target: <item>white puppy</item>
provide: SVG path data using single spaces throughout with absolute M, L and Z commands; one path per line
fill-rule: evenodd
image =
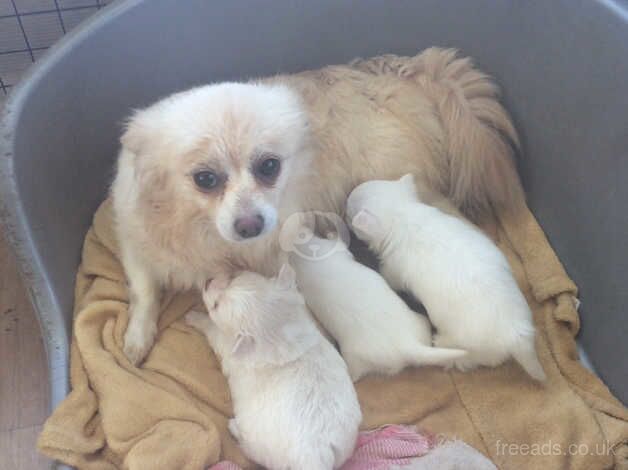
M 380 257 L 382 274 L 395 289 L 410 291 L 423 303 L 438 333 L 435 337 L 435 344 L 442 347 L 457 347 L 468 351 L 469 355 L 454 362 L 461 371 L 480 365 L 497 366 L 512 356 L 535 379 L 544 381 L 545 375 L 536 355 L 534 343 L 535 332 L 530 309 L 516 282 L 506 259 L 492 241 L 471 224 L 418 201 L 413 175 L 407 175 L 396 181 L 372 181 L 361 184 L 351 194 L 347 203 L 347 216 L 356 233 Z
M 235 418 L 230 421 L 229 429 L 249 458 L 269 469 L 329 470 L 339 468 L 353 452 L 361 419 L 361 411 L 344 362 L 336 350 L 318 331 L 311 318 L 301 295 L 296 288 L 294 270 L 285 264 L 276 278 L 270 279 L 251 272 L 244 272 L 231 281 L 218 279 L 211 282 L 202 295 L 210 316 L 191 311 L 186 317 L 188 323 L 205 333 L 211 346 L 222 360 L 222 369 L 228 379 L 233 401 Z
M 432 348 L 431 326 L 427 318 L 412 311 L 377 272 L 357 262 L 341 239 L 323 239 L 304 232 L 309 230 L 302 226 L 299 235 L 294 240 L 305 240 L 308 246 L 294 250 L 282 243 L 283 247 L 293 251 L 289 259 L 297 274 L 297 283 L 309 306 L 316 317 L 338 343 L 354 383 L 365 375 L 373 373 L 392 375 L 397 373 L 407 366 L 436 365 L 451 365 L 452 360 L 464 357 L 467 352 L 454 349 Z M 306 249 L 315 256 L 306 256 Z

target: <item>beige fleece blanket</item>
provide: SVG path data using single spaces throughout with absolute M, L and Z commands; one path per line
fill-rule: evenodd
M 519 367 L 510 362 L 496 369 L 481 369 L 470 373 L 448 372 L 430 367 L 408 370 L 392 378 L 366 378 L 356 385 L 364 415 L 363 430 L 391 423 L 410 423 L 437 434 L 462 440 L 484 453 L 501 469 L 584 469 L 628 468 L 628 412 L 597 377 L 580 365 L 574 339 L 580 324 L 573 300 L 576 291 L 531 213 L 525 207 L 516 215 L 487 221 L 483 226 L 507 256 L 532 309 L 539 333 L 537 349 L 549 381 L 543 387 L 532 382 Z M 254 468 L 243 456 L 225 427 L 232 411 L 228 387 L 215 358 L 204 338 L 184 324 L 181 317 L 199 300 L 194 293 L 171 295 L 164 299 L 158 341 L 143 366 L 137 369 L 126 360 L 121 348 L 127 321 L 128 296 L 123 270 L 118 260 L 118 250 L 113 236 L 110 204 L 107 200 L 96 214 L 85 241 L 82 262 L 77 275 L 74 330 L 71 357 L 72 392 L 47 421 L 39 440 L 39 449 L 49 456 L 82 469 L 199 469 L 226 458 L 246 468 Z
M 426 367 L 406 371 L 393 378 L 366 378 L 356 385 L 364 415 L 363 430 L 387 424 L 416 424 L 430 432 L 460 439 L 489 456 L 501 469 L 583 469 L 628 468 L 628 411 L 611 394 L 602 382 L 579 364 L 574 338 L 580 325 L 573 301 L 576 291 L 531 213 L 523 206 L 517 213 L 485 220 L 482 226 L 507 256 L 534 313 L 538 332 L 538 353 L 549 378 L 545 387 L 534 383 L 514 363 L 464 374 Z M 110 204 L 107 200 L 97 213 L 84 245 L 82 262 L 77 275 L 71 365 L 72 392 L 47 421 L 38 444 L 43 453 L 83 469 L 199 469 L 223 459 L 251 468 L 225 429 L 232 411 L 228 388 L 214 356 L 203 337 L 182 323 L 181 317 L 199 300 L 193 293 L 165 296 L 156 345 L 141 368 L 131 366 L 120 349 L 128 319 L 128 294 L 113 235 Z M 361 65 L 380 69 L 404 67 L 405 59 L 388 56 Z M 431 51 L 437 59 L 453 54 Z M 466 78 L 478 80 L 478 73 Z

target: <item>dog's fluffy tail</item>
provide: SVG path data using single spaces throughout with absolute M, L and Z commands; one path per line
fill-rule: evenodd
M 485 74 L 475 68 L 470 58 L 459 57 L 454 49 L 430 48 L 411 58 L 386 55 L 354 63 L 358 68 L 373 73 L 393 73 L 403 78 L 412 80 L 422 87 L 434 105 L 442 124 L 445 136 L 444 149 L 447 155 L 436 155 L 435 158 L 448 158 L 449 175 L 443 175 L 442 181 L 447 181 L 447 187 L 438 188 L 459 208 L 469 216 L 478 216 L 493 207 L 497 209 L 514 209 L 524 202 L 524 194 L 514 162 L 514 151 L 519 145 L 518 136 L 506 111 L 498 101 L 499 90 L 495 83 Z
M 466 213 L 473 215 L 486 209 L 491 205 L 498 207 L 513 208 L 523 202 L 524 196 L 514 161 L 513 148 L 519 145 L 518 136 L 507 113 L 498 101 L 498 88 L 490 78 L 475 68 L 469 58 L 457 58 L 457 51 L 450 49 L 429 48 L 417 57 L 421 73 L 419 78 L 425 85 L 436 105 L 447 137 L 446 145 L 450 168 L 448 197 Z
M 543 383 L 546 379 L 546 375 L 536 353 L 534 342 L 534 332 L 530 335 L 523 335 L 518 338 L 513 349 L 512 354 L 513 357 L 532 378 Z
M 408 354 L 408 361 L 413 365 L 417 366 L 432 365 L 451 366 L 455 360 L 465 357 L 468 353 L 465 350 L 434 347 L 423 345 L 417 343 L 416 347 Z

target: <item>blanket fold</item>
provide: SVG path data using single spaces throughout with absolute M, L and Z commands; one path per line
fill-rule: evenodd
M 599 379 L 579 363 L 574 336 L 578 329 L 578 317 L 573 300 L 577 288 L 568 278 L 531 213 L 525 208 L 515 217 L 502 215 L 482 224 L 507 256 L 517 279 L 532 308 L 538 332 L 537 350 L 549 380 L 543 387 L 535 383 L 512 361 L 496 369 L 482 368 L 470 373 L 448 372 L 432 367 L 409 369 L 392 378 L 369 377 L 356 384 L 364 416 L 363 429 L 375 429 L 388 423 L 415 424 L 433 433 L 467 442 L 503 469 L 534 469 L 561 468 L 584 469 L 627 468 L 628 412 Z M 130 365 L 121 348 L 127 321 L 128 298 L 123 270 L 117 259 L 117 247 L 113 236 L 110 201 L 106 201 L 99 209 L 85 241 L 83 260 L 77 276 L 75 318 L 71 364 L 72 392 L 47 421 L 39 440 L 39 448 L 44 454 L 82 469 L 131 468 L 200 469 L 226 459 L 244 468 L 253 468 L 227 431 L 227 421 L 232 412 L 228 388 L 217 361 L 203 337 L 184 324 L 181 317 L 200 301 L 194 293 L 168 294 L 163 300 L 157 343 L 141 369 Z

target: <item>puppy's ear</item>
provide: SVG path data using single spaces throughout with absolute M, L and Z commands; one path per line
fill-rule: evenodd
M 403 184 L 406 188 L 414 192 L 416 191 L 415 180 L 413 174 L 409 173 L 400 178 L 398 181 Z
M 276 279 L 278 286 L 285 289 L 292 289 L 296 287 L 296 273 L 292 267 L 288 263 L 284 263 L 282 266 Z
M 377 239 L 384 235 L 383 225 L 378 217 L 366 209 L 362 209 L 352 218 L 351 224 L 354 229 L 363 233 L 372 239 Z
M 226 274 L 222 273 L 211 279 L 207 280 L 205 284 L 205 290 L 212 289 L 222 291 L 226 290 L 229 286 L 230 282 L 230 278 Z
M 254 352 L 255 348 L 255 341 L 253 337 L 244 333 L 240 333 L 236 336 L 236 340 L 232 349 L 231 354 L 236 358 L 242 358 Z

